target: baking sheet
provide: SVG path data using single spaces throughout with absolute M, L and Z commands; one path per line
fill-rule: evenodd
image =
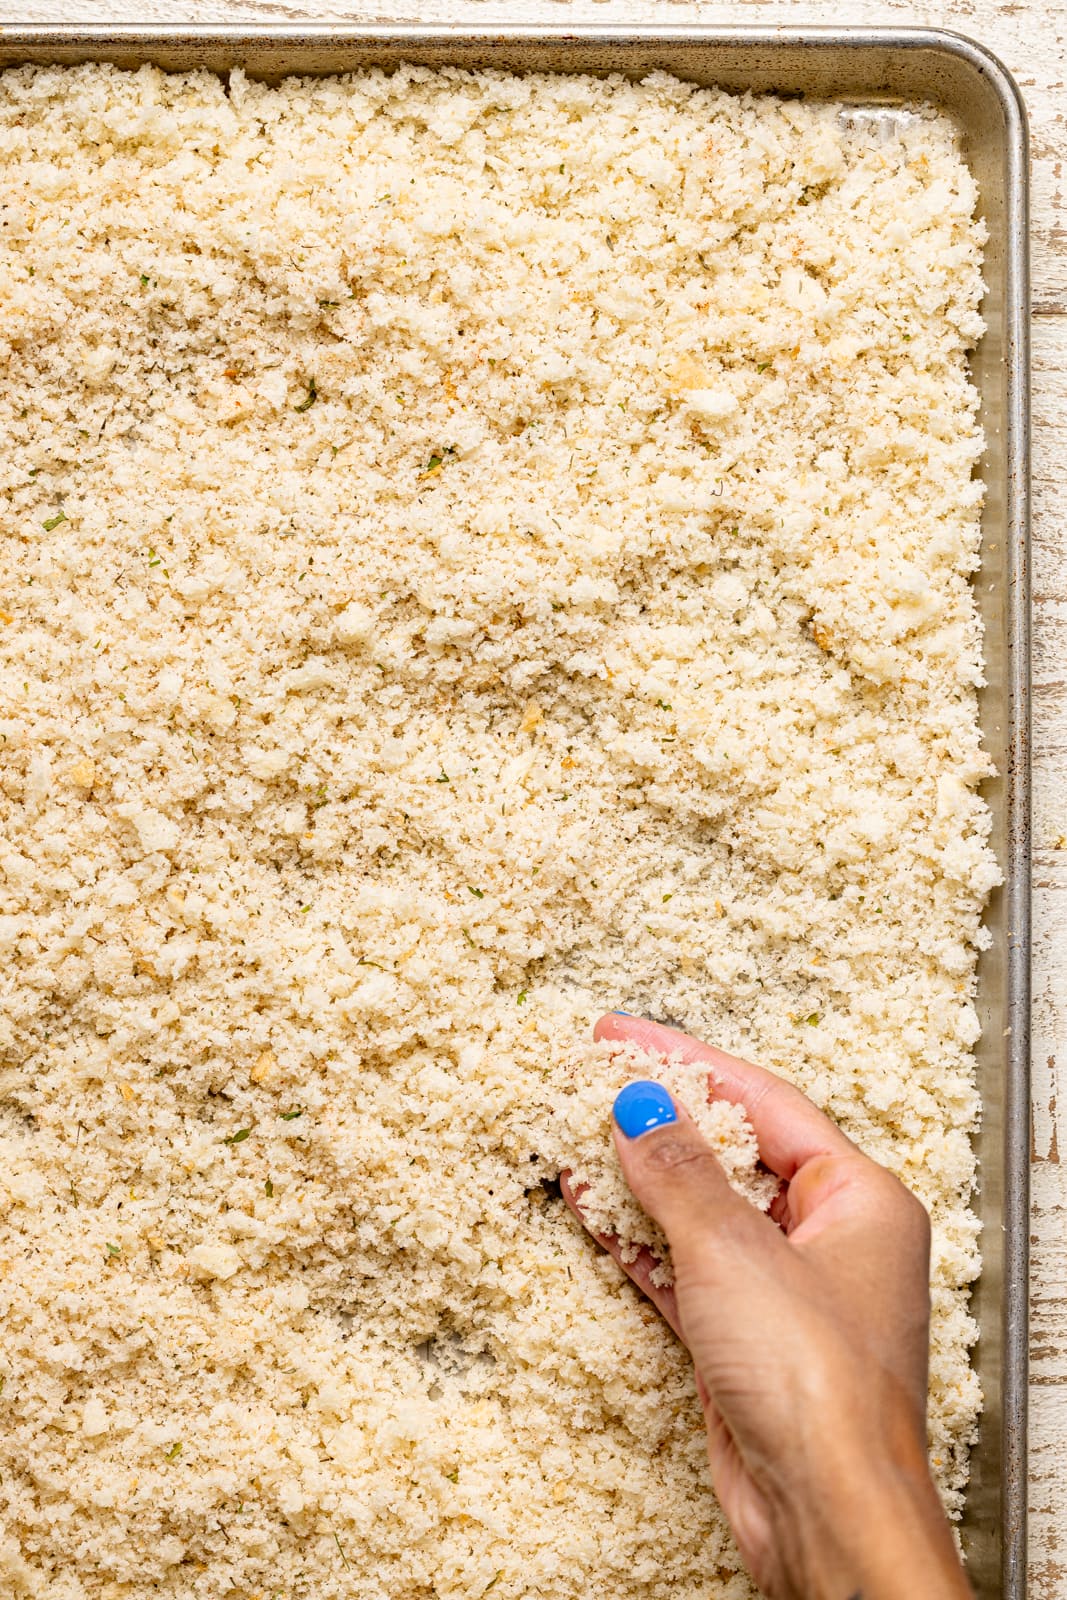
M 994 941 L 979 963 L 979 1082 L 986 1113 L 977 1143 L 983 1270 L 972 1302 L 981 1329 L 975 1357 L 986 1397 L 962 1532 L 979 1600 L 1022 1600 L 1026 1589 L 1026 1447 L 1029 1196 L 1029 497 L 1027 139 L 1025 111 L 1017 87 L 1002 65 L 980 45 L 948 32 L 925 29 L 808 29 L 664 27 L 641 29 L 321 27 L 293 25 L 261 28 L 6 28 L 0 31 L 0 68 L 27 62 L 73 64 L 102 58 L 130 68 L 149 61 L 170 70 L 241 67 L 251 76 L 274 82 L 290 74 L 325 74 L 415 60 L 430 65 L 642 75 L 658 68 L 699 84 L 838 100 L 859 111 L 928 99 L 957 118 L 989 232 L 985 262 L 987 331 L 972 362 L 986 438 L 982 563 L 974 581 L 986 630 L 987 683 L 980 696 L 983 733 L 999 772 L 985 790 L 994 815 L 993 844 L 1006 876 L 985 918 Z

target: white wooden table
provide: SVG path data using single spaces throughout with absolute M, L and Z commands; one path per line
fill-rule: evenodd
M 148 0 L 0 0 L 0 24 L 126 21 L 145 23 L 272 21 L 450 22 L 483 25 L 490 21 L 632 23 L 890 24 L 943 26 L 970 34 L 994 49 L 1016 76 L 1028 102 L 1032 129 L 1034 254 L 1034 523 L 1035 993 L 1033 1157 L 1033 1230 L 1030 1583 L 1033 1600 L 1067 1600 L 1067 974 L 1059 955 L 1067 937 L 1067 554 L 1062 547 L 1067 535 L 1067 173 L 1067 0 L 951 0 L 915 7 L 900 0 L 841 0 L 835 5 L 766 0 L 437 0 Z M 1060 1133 L 1066 1157 L 1060 1166 Z

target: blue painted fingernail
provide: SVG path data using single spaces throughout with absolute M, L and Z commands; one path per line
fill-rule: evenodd
M 669 1093 L 661 1084 L 653 1081 L 639 1080 L 628 1085 L 617 1095 L 613 1107 L 613 1116 L 622 1133 L 629 1139 L 635 1139 L 656 1128 L 677 1121 L 677 1114 Z
M 622 1010 L 616 1009 L 611 1013 L 619 1016 L 631 1018 L 635 1015 Z

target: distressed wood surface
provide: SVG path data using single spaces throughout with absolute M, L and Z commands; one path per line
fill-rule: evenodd
M 932 25 L 967 33 L 992 47 L 1016 76 L 1028 103 L 1032 135 L 1035 345 L 1034 438 L 1035 525 L 1034 530 L 1035 657 L 1034 662 L 1035 891 L 1031 1487 L 1030 1590 L 1034 1600 L 1067 1600 L 1067 1126 L 1067 1080 L 1067 979 L 1061 953 L 1067 941 L 1067 564 L 1063 533 L 1067 523 L 1067 203 L 1063 165 L 1067 156 L 1067 0 L 1042 5 L 1015 0 L 951 0 L 939 5 L 914 6 L 898 0 L 843 0 L 835 7 L 752 0 L 727 4 L 690 0 L 514 0 L 490 5 L 479 0 L 198 0 L 138 0 L 137 22 L 410 22 L 484 25 L 492 21 L 613 24 L 663 22 Z M 126 21 L 132 17 L 128 0 L 0 0 L 0 24 Z

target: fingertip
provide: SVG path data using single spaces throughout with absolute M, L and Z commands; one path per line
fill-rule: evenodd
M 618 1242 L 614 1235 L 602 1233 L 592 1227 L 581 1205 L 581 1198 L 591 1186 L 583 1183 L 573 1184 L 571 1171 L 565 1170 L 560 1172 L 560 1186 L 562 1198 L 569 1209 L 584 1228 L 603 1248 L 617 1253 L 619 1247 Z
M 589 1187 L 587 1184 L 572 1184 L 572 1174 L 570 1170 L 564 1169 L 559 1173 L 560 1192 L 565 1203 L 573 1213 L 581 1218 L 580 1199 Z
M 621 1010 L 615 1010 L 600 1017 L 594 1027 L 594 1040 L 615 1040 L 632 1043 L 649 1053 L 666 1056 L 678 1050 L 679 1046 L 694 1043 L 687 1036 L 676 1029 L 642 1016 Z
M 593 1036 L 596 1041 L 619 1039 L 628 1039 L 631 1035 L 629 1025 L 639 1020 L 629 1013 L 622 1011 L 613 1011 L 600 1017 L 594 1026 Z

